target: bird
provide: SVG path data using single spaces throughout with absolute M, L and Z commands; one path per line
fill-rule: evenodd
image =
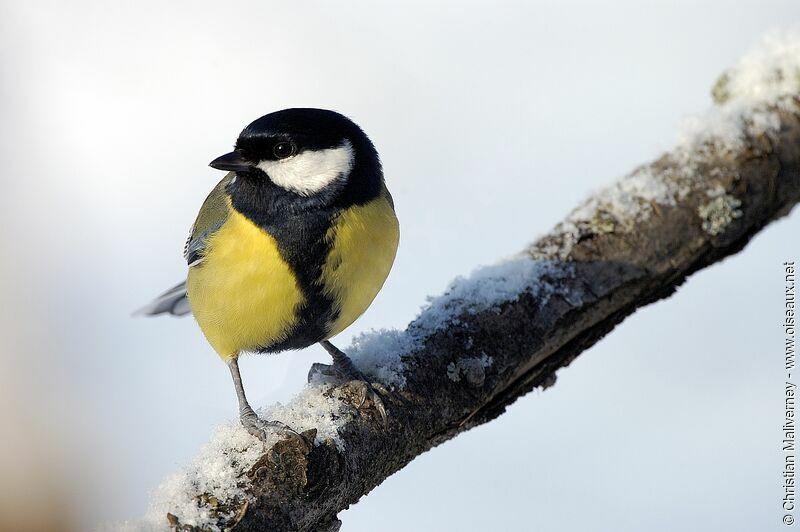
M 394 263 L 400 235 L 393 199 L 386 185 L 378 152 L 369 137 L 355 122 L 335 111 L 311 108 L 290 108 L 266 114 L 249 124 L 239 134 L 232 151 L 212 160 L 210 167 L 228 172 L 210 193 L 202 205 L 183 250 L 188 269 L 187 278 L 137 311 L 137 315 L 193 315 L 209 344 L 229 367 L 237 397 L 240 423 L 252 434 L 264 440 L 271 429 L 295 431 L 279 421 L 261 420 L 246 398 L 238 361 L 243 353 L 276 353 L 320 344 L 332 357 L 332 366 L 315 364 L 313 370 L 360 386 L 360 408 L 368 398 L 386 424 L 386 410 L 380 395 L 347 355 L 329 342 L 367 310 L 382 287 Z

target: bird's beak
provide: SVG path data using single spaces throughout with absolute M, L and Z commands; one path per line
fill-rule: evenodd
M 248 161 L 242 154 L 241 150 L 236 150 L 221 156 L 212 161 L 209 166 L 216 169 L 230 171 L 249 171 L 253 166 L 252 162 Z

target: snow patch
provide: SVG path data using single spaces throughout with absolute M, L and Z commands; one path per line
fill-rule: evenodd
M 574 270 L 571 265 L 552 260 L 536 260 L 525 256 L 511 259 L 494 265 L 477 268 L 468 278 L 460 277 L 453 280 L 442 296 L 429 299 L 427 307 L 423 308 L 418 318 L 412 323 L 412 327 L 418 330 L 425 336 L 452 323 L 460 314 L 475 314 L 498 306 L 498 304 L 517 300 L 522 293 L 528 293 L 539 300 L 543 306 L 551 296 L 564 290 L 553 281 L 574 276 Z
M 362 333 L 354 338 L 351 345 L 347 352 L 360 371 L 366 375 L 374 378 L 387 385 L 399 388 L 405 387 L 406 381 L 403 373 L 405 368 L 401 356 L 409 354 L 419 347 L 419 343 L 416 338 L 406 332 L 393 329 L 381 329 L 381 330 Z
M 722 76 L 712 92 L 719 105 L 704 113 L 690 117 L 686 120 L 679 137 L 678 146 L 688 149 L 702 149 L 706 146 L 734 151 L 743 148 L 747 136 L 756 136 L 775 133 L 780 125 L 778 110 L 795 108 L 793 98 L 800 90 L 800 33 L 776 33 L 766 36 L 759 45 L 740 58 L 736 65 Z
M 143 522 L 134 524 L 141 530 L 168 530 L 167 513 L 179 515 L 182 524 L 208 527 L 212 530 L 219 530 L 215 524 L 220 516 L 215 514 L 212 501 L 196 498 L 201 494 L 208 494 L 225 503 L 235 501 L 243 503 L 253 499 L 245 490 L 243 478 L 245 474 L 267 450 L 267 445 L 251 435 L 237 422 L 220 426 L 188 467 L 166 478 L 154 492 L 150 508 Z M 126 523 L 130 530 L 136 530 L 133 523 Z
M 497 264 L 476 269 L 467 277 L 459 277 L 450 283 L 443 295 L 429 299 L 427 304 L 406 331 L 390 330 L 374 331 L 362 334 L 354 339 L 352 346 L 345 350 L 362 372 L 385 384 L 401 389 L 405 384 L 403 357 L 411 354 L 422 347 L 424 339 L 433 333 L 457 321 L 458 317 L 465 314 L 475 314 L 496 307 L 501 303 L 515 301 L 523 293 L 528 293 L 539 299 L 543 306 L 553 294 L 558 293 L 575 301 L 576 296 L 564 293 L 557 280 L 574 276 L 573 265 L 551 260 L 534 260 L 527 256 L 513 258 Z
M 353 409 L 344 403 L 334 392 L 335 387 L 331 384 L 307 384 L 303 391 L 284 405 L 280 403 L 256 409 L 259 417 L 266 420 L 278 420 L 300 433 L 313 429 L 317 430 L 315 445 L 328 441 L 334 442 L 339 450 L 344 450 L 344 445 L 339 435 L 339 429 L 354 417 Z
M 593 229 L 608 232 L 613 231 L 616 225 L 643 220 L 653 211 L 653 204 L 672 207 L 681 196 L 682 190 L 664 179 L 649 166 L 643 166 L 592 196 L 581 206 L 572 212 L 567 220 L 576 225 L 584 223 L 594 225 Z

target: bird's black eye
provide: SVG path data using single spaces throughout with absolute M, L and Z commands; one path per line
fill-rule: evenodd
M 296 148 L 294 144 L 290 142 L 286 141 L 281 141 L 276 144 L 273 148 L 273 153 L 277 159 L 283 159 L 291 156 L 295 154 Z

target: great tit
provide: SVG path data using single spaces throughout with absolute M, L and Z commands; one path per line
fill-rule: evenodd
M 211 346 L 228 365 L 237 394 L 241 423 L 253 434 L 263 439 L 269 427 L 292 430 L 280 423 L 260 420 L 247 401 L 239 372 L 238 357 L 245 352 L 270 353 L 303 348 L 319 342 L 334 359 L 329 373 L 346 380 L 360 382 L 364 398 L 369 396 L 385 423 L 386 413 L 379 395 L 343 352 L 327 341 L 353 323 L 367 309 L 381 288 L 393 264 L 399 240 L 399 226 L 391 196 L 386 187 L 378 154 L 371 141 L 358 125 L 339 113 L 324 109 L 296 108 L 270 113 L 252 122 L 239 134 L 234 150 L 210 162 L 212 168 L 229 171 L 204 201 L 183 250 L 188 266 L 188 278 L 139 311 L 143 315 L 169 314 L 179 316 L 192 313 Z

